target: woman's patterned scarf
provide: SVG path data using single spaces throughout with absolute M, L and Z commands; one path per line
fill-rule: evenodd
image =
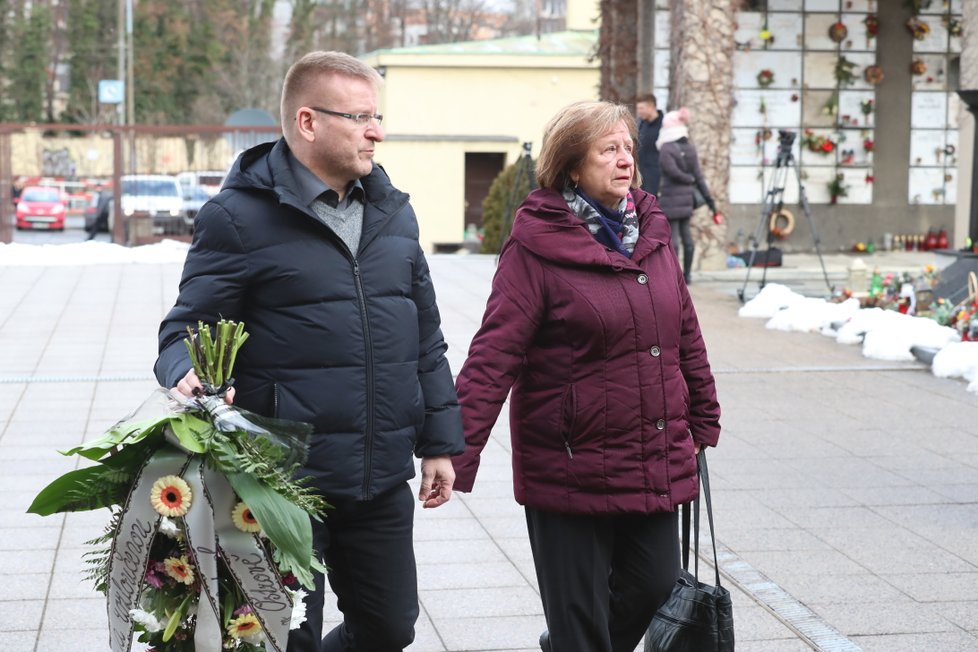
M 562 194 L 572 211 L 586 223 L 589 230 L 598 242 L 630 258 L 639 237 L 639 224 L 633 198 L 630 191 L 621 201 L 617 211 L 612 211 L 587 195 L 579 188 L 567 187 Z

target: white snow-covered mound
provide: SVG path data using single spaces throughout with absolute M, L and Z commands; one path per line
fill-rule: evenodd
M 738 313 L 740 317 L 770 318 L 778 312 L 790 306 L 804 301 L 806 298 L 794 292 L 784 285 L 774 283 L 765 285 L 757 295 L 740 308 Z
M 968 392 L 978 393 L 978 342 L 956 342 L 947 345 L 935 355 L 932 365 L 932 371 L 936 376 L 951 378 L 960 377 L 969 381 Z
M 6 244 L 0 243 L 0 266 L 62 266 L 131 263 L 153 264 L 168 263 L 182 263 L 185 259 L 190 244 L 173 240 L 164 240 L 158 243 L 134 247 L 128 247 L 104 242 L 92 241 L 64 244 L 29 245 L 16 243 Z

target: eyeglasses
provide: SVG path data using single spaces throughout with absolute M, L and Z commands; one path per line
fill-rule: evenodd
M 320 107 L 310 106 L 309 108 L 317 112 L 344 118 L 351 120 L 359 126 L 365 126 L 372 120 L 376 120 L 378 124 L 382 124 L 383 115 L 379 114 L 360 113 L 356 114 L 352 114 L 325 109 Z

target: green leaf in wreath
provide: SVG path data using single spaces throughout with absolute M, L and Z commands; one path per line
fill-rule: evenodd
M 66 456 L 77 454 L 92 460 L 98 460 L 113 449 L 122 444 L 129 445 L 136 444 L 153 435 L 161 434 L 164 426 L 179 415 L 169 415 L 141 421 L 123 422 L 115 425 L 100 437 L 93 441 L 62 452 Z
M 129 473 L 103 465 L 97 465 L 72 471 L 63 475 L 48 485 L 37 495 L 27 511 L 38 515 L 45 516 L 60 512 L 93 510 L 118 504 L 124 501 L 129 491 L 132 477 Z
M 300 508 L 250 475 L 241 473 L 228 473 L 227 480 L 241 500 L 246 504 L 270 541 L 278 550 L 282 561 L 283 571 L 291 571 L 303 585 L 310 588 L 315 585 L 310 571 L 312 555 L 312 529 L 309 515 Z
M 174 435 L 184 449 L 191 453 L 205 453 L 208 449 L 207 441 L 214 429 L 211 424 L 190 413 L 182 413 L 171 418 L 169 425 Z

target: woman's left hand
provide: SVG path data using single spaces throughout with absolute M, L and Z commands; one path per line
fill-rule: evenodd
M 699 443 L 694 443 L 694 453 L 698 455 L 700 453 L 701 449 L 701 444 Z

